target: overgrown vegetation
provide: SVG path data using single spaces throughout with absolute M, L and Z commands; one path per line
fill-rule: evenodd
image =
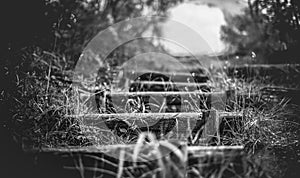
M 15 125 L 14 131 L 18 139 L 26 146 L 45 147 L 78 146 L 98 145 L 121 144 L 125 144 L 127 140 L 122 140 L 109 131 L 105 134 L 95 127 L 87 126 L 80 121 L 66 116 L 81 112 L 86 113 L 88 109 L 78 105 L 78 95 L 74 95 L 69 83 L 67 83 L 68 77 L 59 79 L 55 72 L 61 70 L 59 66 L 64 64 L 57 64 L 55 61 L 59 58 L 50 53 L 43 52 L 43 57 L 34 56 L 36 71 L 32 73 L 28 73 L 24 80 L 20 80 L 18 85 L 20 98 L 15 98 L 16 103 Z M 278 147 L 284 148 L 297 143 L 299 139 L 294 131 L 299 129 L 299 124 L 289 120 L 294 114 L 295 108 L 291 107 L 287 100 L 283 98 L 270 98 L 261 94 L 257 94 L 264 84 L 256 80 L 249 83 L 239 79 L 234 79 L 235 91 L 242 91 L 246 94 L 241 96 L 236 95 L 235 106 L 235 110 L 243 111 L 244 114 L 242 118 L 231 118 L 227 119 L 223 122 L 221 134 L 221 145 L 244 145 L 246 154 L 242 156 L 243 163 L 237 163 L 248 165 L 241 170 L 234 165 L 230 164 L 231 158 L 222 158 L 213 161 L 210 165 L 217 165 L 212 170 L 201 172 L 201 171 L 212 168 L 203 168 L 199 162 L 189 168 L 191 176 L 201 175 L 222 177 L 223 173 L 227 175 L 229 170 L 230 175 L 250 177 L 266 177 L 284 174 L 275 166 L 279 161 L 273 154 L 273 148 Z M 173 167 L 172 162 L 164 160 L 159 166 L 168 167 Z M 202 161 L 208 161 L 212 158 L 206 158 Z
M 95 127 L 85 125 L 82 120 L 69 117 L 74 114 L 88 113 L 89 109 L 80 105 L 80 99 L 76 92 L 71 86 L 72 69 L 84 45 L 100 30 L 115 22 L 131 17 L 141 16 L 143 8 L 157 8 L 151 0 L 141 4 L 133 2 L 111 1 L 45 1 L 41 4 L 33 6 L 38 9 L 42 7 L 36 15 L 42 15 L 45 19 L 46 29 L 40 29 L 35 25 L 21 33 L 22 37 L 4 40 L 5 44 L 1 47 L 4 51 L 1 62 L 1 75 L 7 85 L 1 87 L 1 108 L 4 108 L 7 115 L 4 121 L 1 121 L 1 127 L 5 125 L 13 135 L 18 144 L 28 147 L 59 147 L 80 146 L 129 143 L 125 140 L 121 139 L 109 131 L 105 134 Z M 263 83 L 259 78 L 249 82 L 238 78 L 231 79 L 236 91 L 243 91 L 245 95 L 235 97 L 235 110 L 243 112 L 243 117 L 224 119 L 221 132 L 221 145 L 243 145 L 245 153 L 238 164 L 241 168 L 231 164 L 232 159 L 220 158 L 216 160 L 203 160 L 187 168 L 189 176 L 221 177 L 229 173 L 234 177 L 280 177 L 285 173 L 275 165 L 281 161 L 273 154 L 275 149 L 291 149 L 293 145 L 299 144 L 299 123 L 296 119 L 297 107 L 289 103 L 287 99 L 261 93 L 260 89 L 264 87 L 266 83 L 270 85 L 271 80 L 267 80 L 262 76 Z M 253 1 L 254 8 L 246 12 L 246 17 L 236 17 L 237 21 L 232 20 L 233 25 L 237 27 L 241 34 L 233 34 L 234 29 L 223 29 L 228 34 L 224 38 L 231 43 L 238 46 L 238 51 L 251 50 L 264 57 L 274 55 L 274 51 L 287 51 L 286 46 L 291 46 L 291 51 L 299 45 L 297 40 L 299 23 L 293 19 L 289 26 L 290 31 L 280 31 L 284 23 L 284 19 L 279 18 L 278 9 L 275 2 L 268 5 L 266 1 Z M 175 176 L 182 177 L 186 174 L 184 162 L 178 162 L 177 157 L 186 161 L 189 155 L 179 154 L 174 158 L 166 157 L 158 161 L 158 168 L 144 174 L 155 175 L 160 171 L 166 172 L 160 175 L 167 175 L 175 170 Z M 280 7 L 286 8 L 285 16 L 299 18 L 298 5 L 295 1 L 289 1 L 290 5 L 282 3 Z M 163 15 L 167 9 L 182 1 L 165 1 L 157 6 L 159 12 Z M 269 19 L 268 14 L 257 13 L 250 17 L 248 13 L 265 10 L 269 13 L 275 13 L 274 18 Z M 252 38 L 257 22 L 258 20 L 262 28 L 256 38 Z M 142 148 L 144 143 L 142 135 L 135 146 L 135 150 Z M 267 36 L 267 41 L 263 46 L 253 46 L 257 40 L 263 40 Z M 218 165 L 211 170 L 200 167 L 206 164 Z M 264 29 L 271 29 L 274 21 L 276 27 L 270 36 Z M 158 141 L 153 138 L 147 146 L 157 146 Z M 117 175 L 122 176 L 122 164 L 118 165 L 120 171 Z M 140 152 L 135 152 L 132 156 L 136 160 Z M 242 30 L 246 30 L 249 36 L 243 37 Z M 27 36 L 27 32 L 32 30 L 37 33 Z M 263 51 L 272 45 L 271 51 Z M 170 149 L 177 153 L 176 149 L 169 145 Z M 293 84 L 289 83 L 294 87 L 299 87 L 297 83 Z M 12 31 L 9 36 L 20 31 Z M 161 141 L 161 143 L 168 145 L 167 141 Z M 238 37 L 240 41 L 232 41 Z M 36 32 L 35 28 L 41 30 Z M 155 154 L 160 154 L 158 150 Z M 300 75 L 296 73 L 292 75 Z
M 244 9 L 244 14 L 233 16 L 234 17 L 228 15 L 227 19 L 227 25 L 222 27 L 222 38 L 229 44 L 232 49 L 232 53 L 238 57 L 247 59 L 243 62 L 254 63 L 299 63 L 298 58 L 299 54 L 297 50 L 299 47 L 299 27 L 300 23 L 299 18 L 300 14 L 299 9 L 300 6 L 299 1 L 293 0 L 248 0 L 248 7 Z

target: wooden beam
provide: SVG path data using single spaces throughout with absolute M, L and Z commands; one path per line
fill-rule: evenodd
M 109 145 L 80 147 L 58 148 L 48 148 L 32 149 L 26 150 L 27 155 L 32 157 L 35 163 L 35 168 L 45 170 L 38 177 L 43 177 L 45 173 L 50 173 L 56 177 L 95 177 L 95 175 L 102 177 L 116 177 L 121 165 L 123 170 L 122 177 L 141 177 L 149 172 L 157 177 L 161 177 L 155 170 L 161 170 L 161 163 L 165 163 L 163 169 L 168 177 L 178 176 L 179 173 L 182 173 L 182 177 L 192 168 L 199 169 L 200 165 L 202 170 L 208 170 L 205 172 L 217 171 L 219 170 L 224 171 L 224 162 L 231 165 L 240 165 L 243 154 L 243 146 L 211 146 L 207 147 L 199 146 L 188 146 L 184 143 L 178 142 L 160 141 L 155 144 L 148 143 L 140 145 Z M 53 160 L 55 160 L 55 164 L 48 170 L 50 164 L 53 164 Z M 216 160 L 220 160 L 220 163 L 216 164 Z M 237 166 L 237 170 L 240 170 L 240 166 Z M 229 171 L 234 171 L 231 167 Z M 176 171 L 173 170 L 175 165 Z M 204 171 L 202 172 L 204 176 Z
M 134 119 L 148 120 L 167 119 L 177 118 L 178 119 L 187 119 L 189 118 L 194 119 L 198 119 L 202 116 L 202 112 L 178 112 L 176 113 L 122 113 L 102 114 L 87 114 L 71 115 L 67 115 L 67 117 L 78 118 L 83 118 L 89 120 L 98 120 L 102 118 L 115 118 L 127 120 Z M 241 112 L 218 112 L 218 116 L 223 118 L 224 117 L 239 117 L 243 116 Z M 208 110 L 204 110 L 205 112 L 210 111 Z
M 193 91 L 172 91 L 154 92 L 150 91 L 144 92 L 130 92 L 124 91 L 126 92 L 120 91 L 111 91 L 109 92 L 105 92 L 105 95 L 108 96 L 156 96 L 163 95 L 161 96 L 175 95 L 186 96 L 186 95 L 190 96 L 192 95 L 196 96 L 203 95 L 216 95 L 225 94 L 225 92 L 224 91 L 216 92 L 211 92 Z
M 130 84 L 133 84 L 138 85 L 136 84 L 145 85 L 164 85 L 179 86 L 181 87 L 184 86 L 212 86 L 210 87 L 214 86 L 210 83 L 204 83 L 188 82 L 180 82 L 164 81 L 130 81 Z
M 174 72 L 168 71 L 162 71 L 148 70 L 145 70 L 141 71 L 130 71 L 126 73 L 141 75 L 147 73 L 157 73 L 169 76 L 176 76 L 193 77 L 195 76 L 200 77 L 208 77 L 208 75 L 196 73 L 197 72 L 180 72 L 172 71 Z
M 117 144 L 115 145 L 106 145 L 94 146 L 76 147 L 56 148 L 36 148 L 25 150 L 27 152 L 32 152 L 32 153 L 36 152 L 38 153 L 43 152 L 48 153 L 46 152 L 51 152 L 56 153 L 54 152 L 61 153 L 72 153 L 76 152 L 80 153 L 93 153 L 110 152 L 114 151 L 118 152 L 121 150 L 133 151 L 134 149 L 137 145 L 135 144 Z M 203 152 L 214 151 L 222 152 L 229 151 L 242 151 L 245 147 L 241 145 L 231 146 L 187 146 L 185 142 L 175 141 L 170 141 L 172 142 L 166 141 L 160 141 L 157 143 L 161 143 L 162 146 L 164 142 L 168 142 L 173 145 L 177 147 L 181 146 L 185 146 L 188 152 L 191 153 Z M 151 145 L 150 143 L 147 147 L 147 144 L 141 146 L 141 148 L 150 147 Z M 176 143 L 171 143 L 174 142 Z

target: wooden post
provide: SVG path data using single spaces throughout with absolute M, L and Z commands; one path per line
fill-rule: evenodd
M 204 127 L 204 131 L 200 139 L 200 143 L 204 145 L 208 145 L 209 142 L 213 140 L 213 139 L 217 137 L 218 145 L 220 142 L 219 125 L 219 114 L 217 110 L 214 109 L 210 111 L 209 119 L 206 122 Z

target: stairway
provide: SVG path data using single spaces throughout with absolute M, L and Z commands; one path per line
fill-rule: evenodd
M 195 73 L 160 73 L 153 71 L 141 71 L 135 73 L 136 79 L 125 79 L 126 86 L 120 90 L 112 88 L 123 82 L 116 80 L 110 83 L 106 78 L 99 77 L 97 83 L 109 83 L 112 87 L 95 90 L 95 97 L 98 113 L 94 113 L 70 115 L 68 117 L 80 119 L 85 125 L 99 128 L 99 136 L 109 132 L 122 139 L 130 140 L 129 144 L 91 146 L 87 147 L 53 148 L 45 148 L 27 151 L 27 153 L 37 158 L 36 168 L 50 172 L 56 177 L 154 177 L 210 177 L 216 175 L 232 176 L 232 169 L 239 171 L 242 170 L 243 146 L 221 146 L 221 137 L 224 129 L 220 128 L 223 122 L 232 119 L 239 119 L 243 117 L 243 113 L 232 109 L 232 101 L 238 94 L 231 90 L 222 90 L 216 91 L 208 76 Z M 48 168 L 49 162 L 55 162 L 54 168 Z M 224 164 L 229 166 L 224 168 Z M 118 76 L 114 73 L 114 77 Z

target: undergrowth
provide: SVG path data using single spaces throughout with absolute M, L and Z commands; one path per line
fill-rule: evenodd
M 20 78 L 17 83 L 18 89 L 18 95 L 13 97 L 15 104 L 13 110 L 15 114 L 12 119 L 14 136 L 23 146 L 38 147 L 59 147 L 97 145 L 127 144 L 128 142 L 119 138 L 112 133 L 106 130 L 106 135 L 98 128 L 94 126 L 87 126 L 82 118 L 69 117 L 75 114 L 84 114 L 89 113 L 90 109 L 80 105 L 85 99 L 88 103 L 90 96 L 83 98 L 78 95 L 78 91 L 74 90 L 71 86 L 71 72 L 65 67 L 61 56 L 57 56 L 43 51 L 41 55 L 32 55 L 32 70 L 24 74 L 25 77 Z M 285 147 L 298 142 L 298 138 L 293 131 L 300 125 L 288 119 L 292 117 L 295 108 L 292 108 L 287 99 L 265 96 L 257 92 L 265 85 L 257 81 L 249 83 L 241 80 L 235 79 L 233 89 L 244 92 L 244 95 L 235 95 L 234 110 L 243 112 L 243 118 L 231 118 L 224 120 L 221 133 L 221 145 L 243 145 L 245 154 L 241 158 L 242 162 L 239 163 L 242 168 L 238 168 L 241 172 L 232 175 L 232 177 L 269 177 L 282 174 L 276 167 L 278 160 L 271 155 L 273 147 Z M 202 162 L 188 168 L 192 173 L 187 173 L 176 167 L 177 163 L 167 157 L 158 161 L 160 175 L 156 172 L 147 172 L 151 178 L 154 175 L 169 177 L 174 174 L 174 170 L 181 170 L 175 173 L 178 177 L 184 177 L 186 174 L 207 177 L 221 177 L 226 170 L 232 173 L 235 168 L 231 163 L 221 159 L 221 166 L 216 166 L 213 172 L 200 172 L 204 170 L 198 166 L 204 163 Z M 145 135 L 141 135 L 135 146 L 135 154 L 131 157 L 136 160 L 139 151 L 144 143 Z M 168 145 L 171 150 L 175 151 L 182 160 L 187 160 L 187 155 L 180 155 L 181 153 L 164 141 Z M 154 139 L 147 144 L 152 144 L 156 145 L 160 143 Z M 154 149 L 155 154 L 160 154 L 160 151 Z M 117 175 L 121 177 L 123 169 Z M 118 169 L 122 169 L 122 164 L 120 164 Z M 181 168 L 187 166 L 182 163 Z M 166 172 L 168 170 L 172 173 Z

